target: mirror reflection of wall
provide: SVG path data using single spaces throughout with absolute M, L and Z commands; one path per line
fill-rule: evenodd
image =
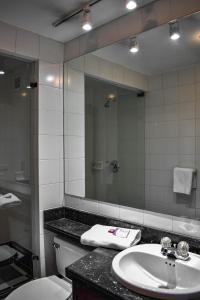
M 70 127 L 69 116 L 71 112 L 69 108 L 74 98 L 73 106 L 78 101 L 82 104 L 81 114 L 83 118 L 79 124 L 80 128 L 84 124 L 84 116 L 86 126 L 79 137 L 79 141 L 76 145 L 76 136 L 65 130 L 65 138 L 74 140 L 74 149 L 83 149 L 80 153 L 73 154 L 72 158 L 82 158 L 81 167 L 77 164 L 74 178 L 65 178 L 65 193 L 106 202 L 116 203 L 123 205 L 172 215 L 199 218 L 199 192 L 200 188 L 199 177 L 199 138 L 200 124 L 199 120 L 200 94 L 200 31 L 199 26 L 200 14 L 195 14 L 181 20 L 173 28 L 178 29 L 178 38 L 172 38 L 172 27 L 170 23 L 143 33 L 136 37 L 136 44 L 134 39 L 124 40 L 69 62 L 66 66 L 65 76 L 67 84 L 65 88 L 65 120 L 69 120 L 66 127 Z M 173 171 L 176 166 L 197 169 L 197 184 L 194 183 L 192 191 L 190 195 L 177 194 L 173 192 Z M 128 93 L 135 94 L 135 100 L 130 104 L 137 103 L 144 104 L 140 111 L 143 117 L 139 116 L 140 130 L 134 145 L 138 152 L 131 148 L 133 141 L 131 137 L 137 130 L 135 115 L 137 108 L 132 109 L 132 117 L 130 117 L 131 109 L 127 99 L 122 102 Z M 121 167 L 126 165 L 130 172 L 125 174 L 122 167 L 117 174 L 105 173 L 106 167 L 113 160 L 117 161 Z M 146 187 L 139 192 L 134 187 L 137 181 Z M 65 154 L 66 161 L 65 168 L 65 175 L 68 169 L 71 158 Z M 137 91 L 144 91 L 146 96 L 142 99 L 137 97 Z M 73 182 L 80 182 L 80 189 L 72 189 Z M 114 101 L 108 99 L 109 94 L 117 95 Z M 137 161 L 138 166 L 137 173 L 135 170 L 133 160 Z M 130 51 L 131 46 L 136 46 L 137 51 Z M 126 118 L 124 124 L 120 118 L 124 114 Z M 65 151 L 68 152 L 67 143 Z M 130 178 L 130 183 L 125 179 Z M 122 130 L 126 124 L 126 130 Z M 132 155 L 128 155 L 129 149 Z M 86 166 L 82 165 L 85 160 Z M 145 179 L 141 182 L 141 178 Z

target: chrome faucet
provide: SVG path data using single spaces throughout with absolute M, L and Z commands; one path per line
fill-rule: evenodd
M 179 242 L 178 245 L 174 244 L 172 246 L 172 242 L 170 238 L 168 237 L 163 237 L 161 240 L 161 246 L 162 244 L 161 252 L 163 255 L 169 257 L 167 258 L 176 259 L 181 259 L 179 260 L 187 261 L 189 258 L 189 246 L 187 242 L 183 241 Z

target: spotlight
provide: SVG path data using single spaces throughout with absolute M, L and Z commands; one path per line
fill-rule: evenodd
M 170 35 L 171 40 L 178 40 L 180 37 L 180 32 L 179 23 L 176 21 L 169 23 L 169 27 Z
M 0 75 L 5 75 L 5 71 L 1 69 L 0 71 Z
M 47 81 L 49 82 L 53 82 L 55 78 L 54 77 L 53 75 L 48 75 L 46 78 Z
M 87 5 L 84 9 L 83 18 L 82 29 L 85 31 L 89 31 L 91 30 L 93 26 L 92 27 L 91 17 L 90 13 L 91 13 L 89 5 Z
M 130 40 L 130 45 L 129 49 L 131 53 L 137 53 L 139 50 L 139 45 L 136 37 L 131 39 Z
M 126 7 L 128 10 L 132 10 L 136 8 L 137 6 L 137 2 L 134 0 L 126 0 Z

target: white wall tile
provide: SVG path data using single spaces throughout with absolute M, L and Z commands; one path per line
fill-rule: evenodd
M 165 88 L 164 91 L 164 102 L 165 104 L 169 104 L 178 103 L 179 101 L 179 97 L 178 88 L 176 87 L 168 87 L 170 88 Z
M 0 23 L 0 37 L 1 35 L 0 44 L 0 49 L 6 51 L 14 53 L 15 52 L 16 40 L 16 36 L 17 28 L 8 24 L 1 22 Z
M 119 206 L 117 205 L 112 204 L 103 202 L 99 202 L 99 212 L 101 215 L 108 216 L 115 218 L 119 218 Z
M 80 57 L 73 59 L 75 60 L 71 60 L 68 62 L 68 66 L 73 69 L 79 71 L 84 72 L 84 68 L 86 68 L 85 65 L 86 64 L 85 61 L 85 56 L 80 56 Z M 86 55 L 86 57 L 89 57 L 89 55 Z
M 39 90 L 39 110 L 49 110 L 58 111 L 62 111 L 62 103 L 63 99 L 60 96 L 60 90 L 57 88 L 56 88 L 49 86 L 44 85 L 40 85 Z
M 77 113 L 84 114 L 84 109 L 85 102 L 84 95 L 83 93 L 79 93 L 67 90 L 64 90 L 64 108 L 65 112 L 72 113 Z
M 54 64 L 42 61 L 40 61 L 39 66 L 39 83 L 45 85 L 54 87 L 59 88 L 60 86 L 60 65 L 58 64 Z
M 62 204 L 62 199 L 60 193 L 60 183 L 58 183 L 54 184 L 40 185 L 39 190 L 40 208 L 40 210 L 48 209 L 53 208 L 60 207 Z
M 70 68 L 68 70 L 68 88 L 71 92 L 72 91 L 78 92 L 83 94 L 84 92 L 84 73 L 74 70 Z
M 108 80 L 112 81 L 112 63 L 108 62 L 110 61 L 105 61 L 104 59 L 100 59 L 99 69 L 99 73 L 100 77 Z
M 199 221 L 190 219 L 184 218 L 173 217 L 173 232 L 184 235 L 188 236 L 188 235 L 192 237 L 200 238 L 200 223 Z
M 40 221 L 39 219 L 40 227 L 40 232 L 39 230 L 40 235 L 44 235 L 44 211 L 42 210 L 39 211 L 39 215 Z
M 60 181 L 60 161 L 58 160 L 40 160 L 39 163 L 39 181 L 41 185 L 44 184 L 59 183 Z
M 183 85 L 179 87 L 179 101 L 182 102 L 194 102 L 196 99 L 196 89 L 194 84 L 189 84 L 187 85 Z
M 151 170 L 150 173 L 150 185 L 157 186 L 168 186 L 166 187 L 172 186 L 172 175 L 170 170 Z
M 195 102 L 184 102 L 186 103 L 181 103 L 180 106 L 180 118 L 183 119 L 193 119 L 195 116 Z
M 200 137 L 200 118 L 197 118 L 196 121 L 196 128 L 195 126 L 196 130 L 196 136 L 199 137 Z
M 71 207 L 72 208 L 81 210 L 83 200 L 79 198 L 74 197 L 69 195 L 66 195 L 65 198 L 65 205 L 67 205 L 67 207 Z
M 112 79 L 114 82 L 118 82 L 120 84 L 121 82 L 121 85 L 124 81 L 124 68 L 122 66 L 118 65 L 114 65 L 112 69 L 113 69 L 113 72 Z
M 163 81 L 162 76 L 158 75 L 160 76 L 153 76 L 149 77 L 149 81 L 148 86 L 149 84 L 149 90 L 159 90 L 163 88 Z
M 85 179 L 85 159 L 83 158 L 75 158 L 73 159 L 68 159 L 66 163 L 68 167 L 67 174 L 68 181 L 72 181 L 76 180 Z
M 85 157 L 84 141 L 85 141 L 84 137 L 72 136 L 66 136 L 65 139 L 65 158 L 81 158 Z
M 83 71 L 82 69 L 83 73 L 85 71 L 86 74 L 96 75 L 97 76 L 99 75 L 99 71 L 101 59 L 96 56 L 92 55 L 85 55 L 85 65 Z
M 41 60 L 47 61 L 53 63 L 59 63 L 63 62 L 64 56 L 64 45 L 61 43 L 51 39 L 44 37 L 40 36 L 40 51 L 39 56 Z
M 163 74 L 163 87 L 166 88 L 176 87 L 178 84 L 178 72 L 176 71 L 172 71 L 174 72 L 170 72 Z
M 178 146 L 179 144 L 177 138 L 168 138 L 162 139 L 164 138 L 161 138 L 157 139 L 151 139 L 149 142 L 149 153 L 152 154 L 157 154 L 176 155 L 178 152 Z
M 194 168 L 194 169 L 196 168 L 195 159 L 195 155 L 193 154 L 191 155 L 180 155 L 179 160 L 179 165 L 182 167 L 190 168 Z M 177 163 L 176 165 L 178 165 Z
M 178 115 L 179 111 L 178 108 L 179 108 L 178 104 L 173 104 L 169 105 L 165 105 L 163 108 L 163 120 L 166 121 L 177 121 L 178 119 Z
M 149 226 L 155 228 L 160 228 L 161 230 L 172 231 L 172 216 L 164 215 L 151 212 L 144 212 L 144 224 L 145 226 Z
M 200 64 L 199 63 L 195 65 L 195 80 L 196 82 L 200 82 Z
M 119 206 L 119 218 L 122 220 L 127 222 L 139 224 L 143 224 L 143 212 L 142 210 L 138 210 L 134 208 L 122 206 Z
M 67 135 L 71 135 L 80 136 L 84 137 L 85 131 L 85 124 L 84 115 L 82 114 L 67 113 L 66 115 L 65 113 L 65 134 Z
M 64 158 L 64 148 L 63 150 L 64 146 L 64 137 L 65 136 L 61 135 L 58 137 L 59 147 L 59 157 L 60 159 Z
M 97 214 L 99 213 L 99 205 L 98 201 L 92 200 L 84 200 L 86 199 L 82 200 L 81 206 L 81 210 L 92 213 Z
M 79 197 L 85 197 L 85 180 L 75 180 L 77 181 L 72 181 L 68 182 L 68 189 L 66 190 L 66 194 L 67 193 L 71 195 L 75 195 Z
M 149 94 L 147 91 L 146 98 L 146 105 L 148 106 L 152 106 L 163 105 L 164 101 L 164 97 L 163 92 L 162 90 L 154 90 L 156 91 L 151 91 Z
M 165 154 L 160 154 L 158 155 L 149 155 L 148 160 L 149 169 L 156 170 L 172 170 L 174 166 L 178 164 L 178 160 L 179 160 L 178 154 L 172 155 Z
M 60 135 L 62 131 L 63 121 L 63 116 L 62 112 L 49 110 L 40 110 L 39 113 L 39 134 L 58 135 Z
M 180 120 L 180 130 L 179 128 L 180 136 L 183 137 L 194 137 L 195 135 L 195 120 L 193 119 L 189 120 Z
M 195 155 L 195 138 L 193 137 L 182 137 L 184 138 L 180 138 L 180 154 L 187 155 Z
M 39 157 L 41 160 L 50 159 L 59 159 L 60 154 L 59 143 L 59 136 L 41 135 L 39 137 Z
M 197 95 L 196 99 L 198 102 L 199 104 L 200 100 L 200 83 L 198 83 L 196 85 L 196 97 Z M 200 82 L 200 80 L 198 81 Z
M 195 80 L 195 69 L 192 65 L 190 68 L 186 68 L 179 71 L 178 73 L 179 81 L 179 85 L 182 85 L 193 84 Z
M 26 30 L 19 29 L 17 30 L 16 41 L 16 53 L 21 55 L 34 58 L 34 59 L 39 58 L 39 37 L 38 35 Z

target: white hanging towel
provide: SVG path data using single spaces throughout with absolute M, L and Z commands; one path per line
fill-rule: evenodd
M 191 168 L 184 168 L 176 167 L 174 168 L 173 185 L 173 189 L 174 193 L 181 193 L 183 194 L 190 195 L 192 190 L 193 176 L 195 172 L 195 170 Z
M 98 225 L 99 224 L 95 225 L 81 236 L 81 242 L 82 244 L 91 246 L 98 247 L 98 246 L 103 247 L 122 250 L 130 247 L 135 245 L 140 241 L 141 237 L 141 230 L 137 230 L 131 229 L 108 226 Z
M 16 196 L 14 194 L 10 193 L 3 195 L 0 196 L 0 209 L 2 208 L 6 209 L 7 208 L 13 207 L 17 205 L 20 205 L 22 201 Z

